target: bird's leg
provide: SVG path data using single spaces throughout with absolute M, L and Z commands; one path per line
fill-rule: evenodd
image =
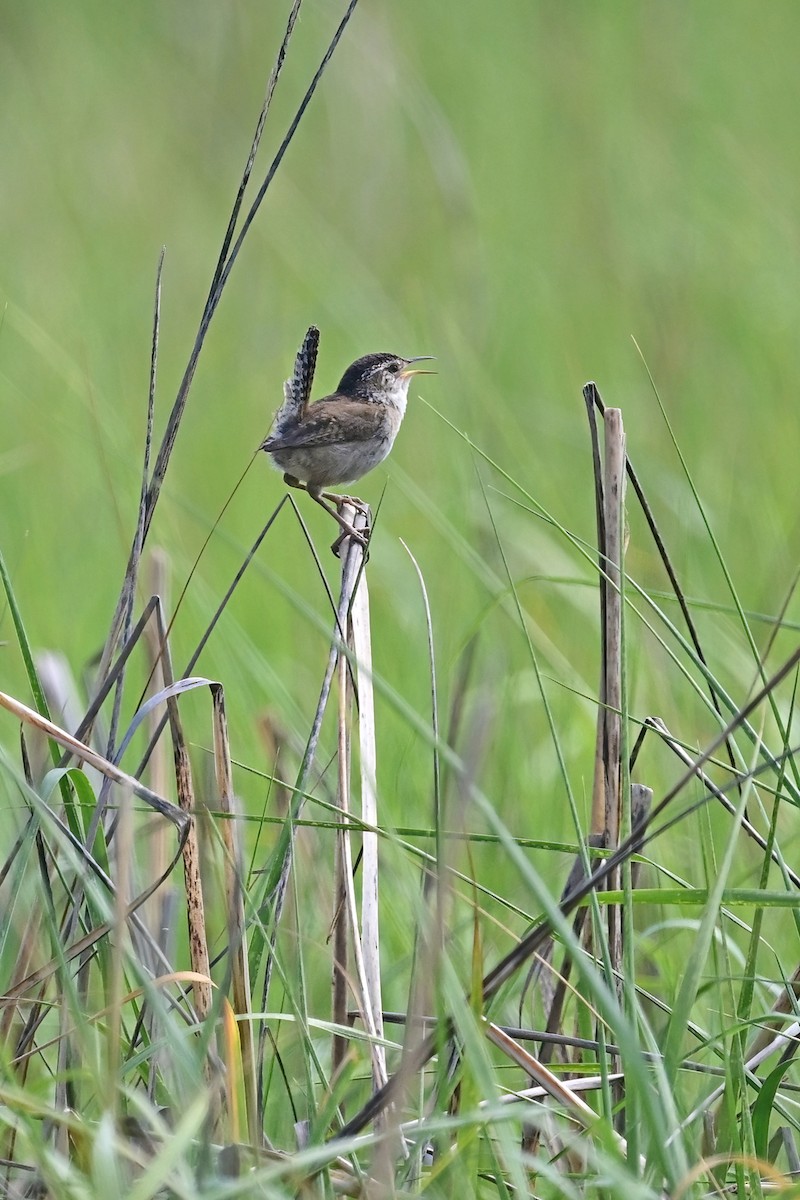
M 344 537 L 353 537 L 365 550 L 368 544 L 368 532 L 358 530 L 342 516 L 337 507 L 328 503 L 324 497 L 333 494 L 322 492 L 308 483 L 305 488 L 310 496 L 327 512 L 337 521 L 344 533 L 334 544 L 334 552 L 338 554 L 338 549 Z M 349 497 L 334 496 L 335 502 L 341 504 L 348 501 Z
M 332 502 L 339 513 L 344 505 L 350 505 L 365 517 L 365 527 L 363 533 L 364 540 L 359 539 L 362 545 L 366 548 L 371 532 L 369 522 L 370 513 L 369 506 L 359 498 L 339 493 L 322 492 L 321 497 Z M 339 558 L 342 545 L 350 534 L 344 531 L 345 526 L 340 517 L 336 516 L 343 528 L 343 532 L 331 546 L 332 553 Z M 365 554 L 365 562 L 369 555 Z
M 342 534 L 333 544 L 331 548 L 337 556 L 345 537 L 352 537 L 366 550 L 369 537 L 369 530 L 363 531 L 358 530 L 341 516 L 337 506 L 349 503 L 364 513 L 368 513 L 368 506 L 362 501 L 356 498 L 328 492 L 323 492 L 311 485 L 302 482 L 294 476 L 287 472 L 283 477 L 286 484 L 291 487 L 306 491 L 319 505 L 335 519 L 342 529 Z M 329 505 L 328 500 L 334 503 Z

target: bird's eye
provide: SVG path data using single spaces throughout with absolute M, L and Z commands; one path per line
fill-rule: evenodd
M 400 363 L 395 361 L 388 363 L 386 368 L 388 372 L 394 375 L 398 373 L 400 369 Z

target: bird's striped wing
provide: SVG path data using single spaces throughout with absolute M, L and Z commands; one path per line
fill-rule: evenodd
M 267 439 L 262 448 L 268 451 L 304 448 L 366 441 L 377 433 L 382 414 L 375 404 L 336 397 L 316 402 L 310 406 L 302 420 L 294 427 Z

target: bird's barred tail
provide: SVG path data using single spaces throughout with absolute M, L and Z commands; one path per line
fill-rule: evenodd
M 319 329 L 312 325 L 308 329 L 301 347 L 296 357 L 293 375 L 291 382 L 294 401 L 300 411 L 304 410 L 309 403 L 315 370 L 319 341 Z
M 319 330 L 314 326 L 310 326 L 296 357 L 293 373 L 290 379 L 286 380 L 283 387 L 284 399 L 276 413 L 272 425 L 271 435 L 280 439 L 286 427 L 291 426 L 301 419 L 309 402 L 315 369 L 319 339 Z M 266 448 L 266 441 L 261 447 Z

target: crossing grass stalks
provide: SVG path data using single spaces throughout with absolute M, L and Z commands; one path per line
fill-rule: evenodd
M 98 1187 L 108 1171 L 134 1194 L 182 1193 L 200 1170 L 212 1194 L 291 1194 L 301 1178 L 325 1178 L 334 1190 L 369 1194 L 377 1187 L 450 1194 L 456 1186 L 487 1195 L 523 1188 L 534 1194 L 698 1195 L 726 1180 L 758 1193 L 792 1168 L 795 1099 L 791 1067 L 796 1028 L 790 964 L 774 1007 L 759 968 L 768 913 L 796 921 L 794 874 L 781 853 L 779 804 L 793 803 L 798 783 L 791 734 L 797 652 L 739 709 L 721 688 L 705 655 L 695 646 L 697 690 L 730 710 L 730 719 L 703 754 L 687 752 L 655 717 L 640 725 L 679 752 L 682 776 L 612 840 L 603 824 L 592 831 L 591 862 L 579 845 L 572 880 L 558 901 L 484 795 L 458 742 L 465 684 L 454 695 L 447 739 L 434 719 L 405 710 L 371 659 L 363 551 L 354 543 L 345 557 L 322 696 L 294 788 L 277 763 L 274 780 L 289 797 L 279 836 L 259 871 L 244 868 L 249 822 L 233 802 L 230 743 L 221 684 L 199 678 L 173 680 L 167 626 L 157 599 L 144 610 L 156 627 L 163 681 L 153 697 L 139 704 L 119 745 L 122 754 L 161 704 L 175 708 L 193 690 L 210 688 L 215 779 L 200 805 L 184 725 L 175 711 L 170 721 L 177 804 L 151 791 L 144 766 L 136 778 L 11 696 L 1 702 L 23 727 L 21 764 L 4 755 L 4 770 L 19 799 L 18 833 L 1 871 L 8 913 L 2 943 L 6 1179 L 11 1193 L 27 1174 L 55 1196 Z M 392 700 L 430 749 L 436 781 L 444 769 L 466 805 L 460 830 L 449 828 L 438 782 L 430 829 L 435 852 L 423 854 L 369 803 L 376 777 L 373 687 Z M 487 841 L 529 888 L 532 928 L 497 962 L 490 933 L 524 914 L 509 896 L 482 888 L 471 850 L 463 870 L 453 861 L 458 847 Z M 337 779 L 328 807 L 339 829 L 338 871 L 307 853 L 302 838 L 330 822 L 300 819 L 304 806 L 325 795 L 330 768 L 315 761 L 333 676 L 338 679 Z M 381 933 L 386 920 L 412 934 L 420 947 L 405 990 L 403 1045 L 385 1033 L 381 991 Z M 658 862 L 664 831 L 676 829 L 699 813 L 707 884 L 693 887 Z M 335 985 L 330 1017 L 313 1009 L 307 979 L 321 969 L 313 942 L 327 877 L 334 938 L 327 945 Z M 667 999 L 645 986 L 664 969 L 658 941 L 687 919 L 696 933 L 676 995 Z M 604 782 L 630 740 L 632 773 L 646 751 L 633 712 L 616 710 L 629 735 L 600 739 L 597 769 Z M 729 881 L 741 839 L 756 838 L 762 858 L 759 886 L 744 893 Z M 379 866 L 370 842 L 419 862 L 421 888 L 415 895 Z M 606 570 L 601 549 L 597 579 L 626 599 L 626 629 L 637 628 L 636 583 Z M 47 708 L 6 567 L 2 576 L 34 693 Z M 166 821 L 179 834 L 166 866 L 153 878 L 150 845 L 162 839 Z M 707 809 L 722 799 L 730 818 L 720 859 Z M 682 640 L 663 609 L 651 603 L 648 623 L 660 620 L 666 644 Z M 148 625 L 138 622 L 117 661 L 130 664 Z M 48 771 L 34 743 L 36 731 L 49 737 L 55 766 Z M 632 858 L 645 866 L 645 884 L 618 881 Z M 361 761 L 361 815 L 351 796 L 352 762 Z M 101 823 L 95 820 L 103 776 L 114 784 Z M 566 917 L 588 903 L 588 920 L 573 928 Z M 754 1069 L 773 1055 L 783 1057 L 766 1078 Z M 433 670 L 436 620 L 429 616 L 429 656 Z M 552 1014 L 552 975 L 564 985 Z M 625 653 L 608 637 L 617 671 Z M 96 704 L 80 729 L 98 728 Z M 638 913 L 661 911 L 644 931 Z M 516 617 L 524 630 L 527 617 L 517 595 Z M 353 886 L 361 873 L 365 890 L 360 904 Z M 120 665 L 103 691 L 110 700 Z M 280 1111 L 288 1093 L 293 1121 Z M 661 874 L 679 887 L 655 886 Z M 488 832 L 470 832 L 478 816 Z M 502 1018 L 520 1008 L 515 1026 Z

